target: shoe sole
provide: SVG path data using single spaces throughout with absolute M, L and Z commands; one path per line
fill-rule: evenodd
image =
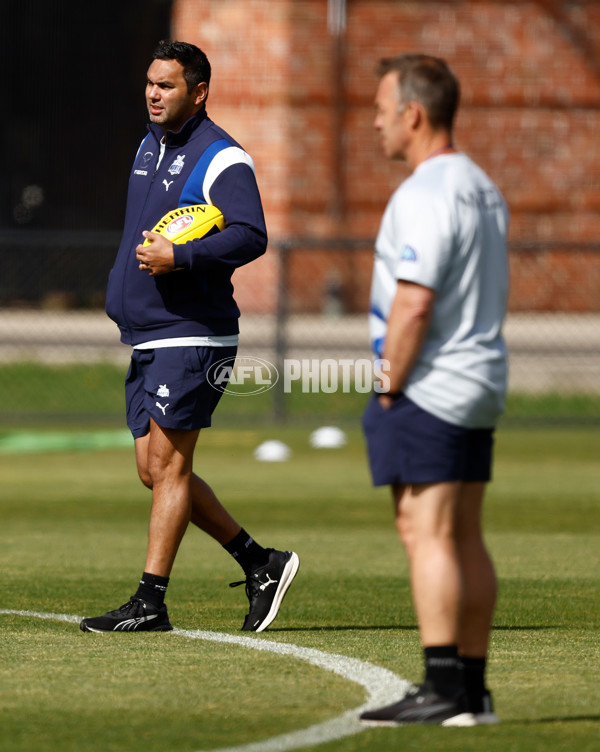
M 472 727 L 478 724 L 473 713 L 465 712 L 452 717 L 446 720 L 442 721 L 440 725 L 447 727 Z
M 500 723 L 499 717 L 493 712 L 489 713 L 464 713 L 447 720 L 440 725 L 445 726 L 468 727 L 482 725 L 492 725 Z
M 299 558 L 297 554 L 292 552 L 290 558 L 285 566 L 276 592 L 268 614 L 258 628 L 254 631 L 258 633 L 266 629 L 273 621 L 276 617 L 284 597 L 299 569 Z
M 81 631 L 85 632 L 105 634 L 103 633 L 126 633 L 137 632 L 135 633 L 158 631 L 163 632 L 172 631 L 173 627 L 171 625 L 165 626 L 167 625 L 160 626 L 153 629 L 139 630 L 131 630 L 109 629 L 99 629 L 90 627 L 81 623 L 80 626 Z
M 496 716 L 496 721 L 486 721 L 478 720 L 478 716 L 468 712 L 462 713 L 442 721 L 425 719 L 421 720 L 396 722 L 392 720 L 388 720 L 360 719 L 361 725 L 375 727 L 396 727 L 408 725 L 440 725 L 444 727 L 471 727 L 488 723 L 495 723 L 499 722 Z M 488 714 L 479 714 L 482 715 L 490 715 Z

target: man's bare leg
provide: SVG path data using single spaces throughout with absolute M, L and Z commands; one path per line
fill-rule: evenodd
M 190 521 L 209 535 L 222 545 L 232 540 L 240 532 L 241 527 L 227 511 L 219 501 L 212 489 L 205 481 L 192 472 L 190 478 L 191 511 L 190 516 Z M 137 466 L 139 475 L 143 483 L 149 488 L 153 489 L 153 481 L 149 469 L 149 449 L 151 432 L 145 436 L 136 440 L 135 445 Z
M 456 532 L 458 552 L 463 582 L 463 591 L 459 637 L 459 650 L 461 655 L 472 656 L 486 656 L 488 649 L 493 615 L 497 597 L 497 583 L 494 568 L 483 539 L 481 525 L 482 508 L 486 484 L 482 483 L 463 483 L 461 489 L 460 503 L 457 511 Z
M 455 522 L 461 483 L 440 483 L 427 485 L 395 487 L 394 492 L 397 514 L 396 525 L 409 559 L 412 591 L 423 647 L 458 644 L 460 615 L 463 592 L 462 575 L 455 537 Z
M 148 471 L 152 481 L 152 507 L 149 526 L 148 545 L 145 571 L 163 577 L 169 576 L 181 541 L 191 518 L 192 509 L 191 490 L 191 481 L 194 449 L 199 432 L 165 429 L 151 421 L 148 445 Z

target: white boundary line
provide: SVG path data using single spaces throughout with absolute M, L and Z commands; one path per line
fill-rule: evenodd
M 255 650 L 270 652 L 300 660 L 338 675 L 363 687 L 369 695 L 364 704 L 330 720 L 299 730 L 273 737 L 254 743 L 212 750 L 204 752 L 282 752 L 320 744 L 356 734 L 366 729 L 358 721 L 361 711 L 384 704 L 403 696 L 412 685 L 388 670 L 360 660 L 291 644 L 262 639 L 208 631 L 175 629 L 171 634 L 188 638 L 237 645 Z M 7 609 L 0 609 L 0 614 L 12 615 L 77 623 L 82 619 L 78 616 Z

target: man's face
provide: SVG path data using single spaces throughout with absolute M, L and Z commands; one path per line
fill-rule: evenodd
M 382 147 L 386 156 L 390 159 L 406 159 L 406 149 L 409 143 L 409 131 L 405 120 L 406 106 L 400 102 L 399 96 L 398 75 L 396 71 L 391 71 L 382 77 L 379 83 L 375 100 L 376 114 L 373 127 L 380 133 Z
M 183 66 L 176 60 L 154 60 L 148 69 L 145 95 L 150 121 L 159 125 L 165 130 L 179 131 L 185 122 L 197 112 L 206 98 L 208 91 L 207 85 L 202 83 L 195 87 L 192 92 L 188 92 L 187 84 L 183 76 Z

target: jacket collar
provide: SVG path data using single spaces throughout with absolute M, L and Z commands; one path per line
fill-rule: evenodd
M 205 122 L 209 120 L 205 107 L 204 107 L 185 122 L 181 129 L 177 133 L 170 130 L 166 131 L 166 146 L 177 147 L 186 144 L 194 132 Z M 161 126 L 153 123 L 147 123 L 148 130 L 153 133 L 159 142 L 163 139 L 164 132 Z

